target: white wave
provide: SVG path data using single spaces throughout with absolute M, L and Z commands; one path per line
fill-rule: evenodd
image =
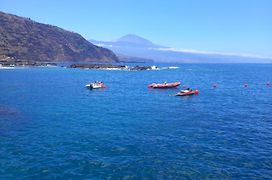
M 15 69 L 15 67 L 13 66 L 2 66 L 2 64 L 0 64 L 0 69 Z
M 180 67 L 174 66 L 171 66 L 167 68 L 171 69 L 178 69 Z
M 149 70 L 159 70 L 161 69 L 156 66 L 151 66 L 151 69 Z
M 180 67 L 174 66 L 169 66 L 171 67 L 166 67 L 158 68 L 161 70 L 174 69 L 178 69 Z
M 92 69 L 95 70 L 101 70 L 114 71 L 128 70 L 130 69 L 126 67 L 124 68 L 104 68 Z

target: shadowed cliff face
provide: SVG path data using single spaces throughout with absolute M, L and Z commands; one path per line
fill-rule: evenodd
M 80 35 L 76 33 L 70 32 L 62 29 L 55 26 L 38 23 L 31 20 L 27 18 L 24 18 L 13 15 L 0 12 L 0 60 L 13 61 L 21 60 L 22 61 L 92 61 L 107 61 L 109 62 L 114 61 L 118 61 L 118 59 L 114 53 L 108 49 L 96 46 L 86 40 Z

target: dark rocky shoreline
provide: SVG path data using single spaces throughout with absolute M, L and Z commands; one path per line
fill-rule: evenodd
M 52 62 L 44 62 L 28 61 L 0 61 L 0 66 L 5 67 L 22 67 L 27 66 L 32 67 L 47 66 L 56 66 L 59 64 Z
M 0 67 L 37 67 L 52 66 L 56 66 L 70 68 L 88 69 L 105 70 L 128 70 L 135 71 L 148 70 L 157 69 L 157 67 L 153 66 L 137 66 L 139 65 L 134 66 L 130 66 L 114 64 L 72 64 L 67 66 L 63 66 L 57 63 L 47 62 L 41 62 L 23 61 L 0 61 Z
M 0 69 L 5 69 L 25 67 L 56 67 L 71 68 L 80 69 L 99 70 L 116 70 L 135 71 L 154 70 L 155 70 L 175 69 L 179 67 L 165 67 L 149 66 L 151 65 L 145 66 L 138 66 L 140 65 L 130 66 L 122 64 L 102 64 L 96 63 L 98 64 L 77 63 L 71 64 L 71 62 L 65 62 L 61 63 L 55 62 L 45 62 L 25 61 L 0 61 Z
M 137 66 L 139 65 L 133 66 L 120 65 L 106 64 L 72 64 L 67 68 L 75 68 L 86 69 L 109 70 L 127 70 L 136 71 L 149 70 L 153 70 L 158 68 L 154 66 Z

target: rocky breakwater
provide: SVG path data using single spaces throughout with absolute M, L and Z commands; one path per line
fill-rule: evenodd
M 158 68 L 154 66 L 130 66 L 122 65 L 106 64 L 73 64 L 69 66 L 68 67 L 68 68 L 72 68 L 89 69 L 106 70 L 127 70 L 136 71 L 149 70 L 153 70 Z

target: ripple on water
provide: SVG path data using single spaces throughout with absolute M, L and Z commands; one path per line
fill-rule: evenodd
M 18 114 L 18 113 L 17 109 L 5 106 L 1 106 L 0 104 L 0 116 L 14 116 Z

